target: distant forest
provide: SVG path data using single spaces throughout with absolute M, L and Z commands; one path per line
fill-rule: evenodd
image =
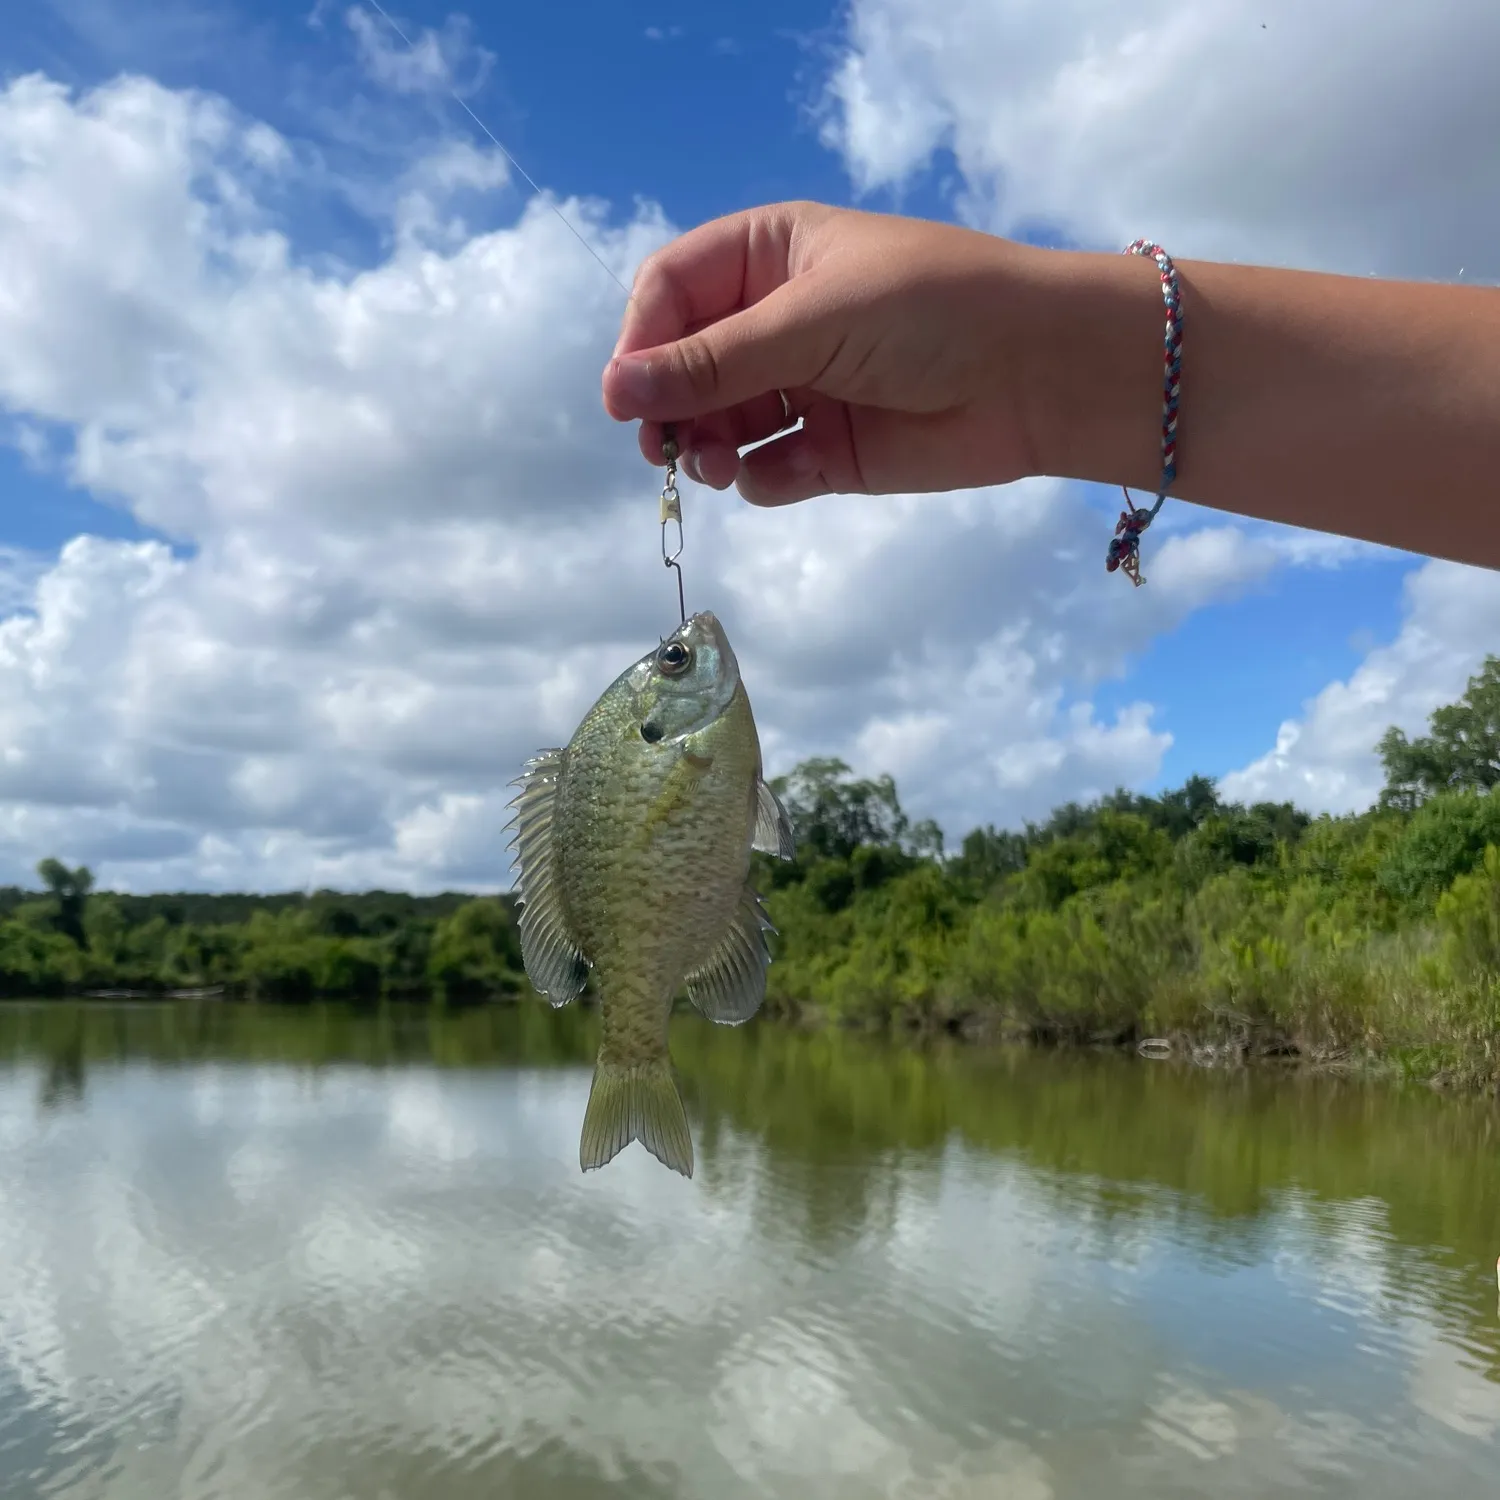
M 1356 815 L 1311 817 L 1288 803 L 1231 804 L 1202 776 L 1153 798 L 1121 790 L 1090 805 L 1069 804 L 1021 831 L 977 828 L 951 851 L 934 824 L 910 822 L 891 778 L 860 779 L 837 759 L 808 760 L 776 783 L 799 837 L 795 862 L 757 858 L 757 879 L 778 930 L 766 1012 L 808 1020 L 1114 1045 L 1210 1057 L 1282 1054 L 1334 1067 L 1377 1063 L 1417 1077 L 1463 1085 L 1500 1084 L 1500 797 L 1500 659 L 1489 657 L 1459 700 L 1436 711 L 1423 737 L 1389 730 L 1378 745 L 1386 782 L 1376 806 Z M 534 998 L 521 968 L 512 899 L 454 894 L 125 895 L 94 890 L 90 871 L 47 858 L 38 867 L 41 890 L 0 889 L 0 994 L 33 997 L 116 991 L 210 991 L 231 999 L 293 1003 L 324 997 L 371 1005 L 400 998 L 448 1005 Z

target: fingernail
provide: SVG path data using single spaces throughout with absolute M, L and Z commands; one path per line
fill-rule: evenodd
M 681 467 L 684 473 L 695 483 L 703 484 L 699 450 L 695 449 L 689 449 L 684 454 L 681 460 Z
M 647 359 L 640 356 L 632 355 L 616 359 L 614 363 L 614 378 L 617 394 L 626 401 L 642 406 L 654 400 L 658 393 L 659 383 Z

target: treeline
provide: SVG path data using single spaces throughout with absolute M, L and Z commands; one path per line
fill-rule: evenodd
M 952 852 L 933 823 L 910 823 L 891 778 L 859 779 L 839 760 L 809 760 L 777 784 L 799 835 L 795 862 L 757 858 L 759 883 L 780 933 L 766 1007 L 773 1014 L 1217 1053 L 1295 1053 L 1332 1063 L 1377 1055 L 1414 1074 L 1475 1082 L 1500 1080 L 1500 797 L 1500 659 L 1490 657 L 1459 701 L 1434 713 L 1428 735 L 1411 740 L 1393 729 L 1379 743 L 1387 784 L 1375 807 L 1354 816 L 1312 818 L 1288 803 L 1227 803 L 1206 777 L 1154 797 L 1120 791 L 1088 806 L 1070 804 L 1023 830 L 976 829 Z M 43 861 L 43 892 L 0 891 L 0 991 L 13 995 L 218 988 L 228 995 L 267 1000 L 422 998 L 456 1001 L 528 995 L 509 898 L 372 894 L 127 896 L 94 892 L 88 871 Z
M 842 1020 L 874 1020 L 1211 1054 L 1295 1054 L 1331 1063 L 1377 1057 L 1416 1076 L 1468 1083 L 1500 1082 L 1500 795 L 1500 659 L 1489 657 L 1460 700 L 1434 713 L 1429 734 L 1410 741 L 1394 728 L 1378 744 L 1387 782 L 1375 807 L 1354 816 L 1312 818 L 1288 803 L 1229 804 L 1205 777 L 1153 798 L 1120 791 L 1090 806 L 1068 805 L 1020 832 L 977 829 L 948 857 L 931 825 L 909 828 L 891 779 L 855 781 L 839 761 L 808 762 L 782 785 L 802 846 L 795 865 L 763 864 L 763 880 L 783 946 L 771 976 L 770 1005 L 783 1013 L 816 1010 Z
M 40 893 L 0 887 L 0 995 L 36 997 L 105 991 L 151 993 L 216 989 L 233 998 L 301 1003 L 320 996 L 358 1001 L 435 998 L 457 1003 L 527 994 L 511 898 L 449 893 L 428 897 L 380 891 L 352 894 L 329 891 L 264 895 L 179 893 L 139 896 L 93 891 L 91 873 L 48 858 L 37 869 L 46 889 Z

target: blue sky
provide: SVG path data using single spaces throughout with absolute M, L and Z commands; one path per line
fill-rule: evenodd
M 1259 755 L 1281 721 L 1294 717 L 1329 681 L 1350 676 L 1374 643 L 1394 638 L 1400 623 L 1399 578 L 1414 565 L 1405 557 L 1395 556 L 1336 571 L 1282 570 L 1242 598 L 1207 606 L 1178 628 L 1157 638 L 1138 660 L 1128 682 L 1108 685 L 1093 695 L 1100 706 L 1112 706 L 1143 687 L 1161 707 L 1160 724 L 1175 737 L 1153 786 L 1176 786 L 1195 773 L 1219 776 Z
M 664 12 L 587 1 L 563 6 L 468 5 L 459 13 L 438 5 L 390 5 L 388 11 L 409 37 L 463 14 L 467 39 L 490 58 L 462 70 L 468 104 L 537 182 L 561 194 L 593 196 L 627 212 L 635 198 L 649 195 L 677 225 L 690 225 L 753 203 L 801 196 L 842 202 L 849 185 L 836 157 L 820 145 L 811 111 L 834 12 L 781 0 L 757 7 L 750 28 L 742 7 L 712 4 Z M 483 138 L 456 103 L 444 98 L 408 101 L 373 86 L 357 68 L 340 16 L 348 7 L 303 1 L 242 5 L 156 0 L 45 0 L 21 13 L 0 40 L 0 77 L 37 70 L 82 91 L 124 72 L 141 73 L 171 88 L 209 90 L 295 139 L 310 142 L 336 169 L 376 178 L 405 165 L 410 130 Z M 121 511 L 44 479 L 12 452 L 0 451 L 0 543 L 52 550 L 82 529 L 122 538 L 152 534 Z M 286 226 L 302 254 L 331 253 L 352 264 L 372 264 L 382 253 L 380 229 L 334 193 L 304 187 L 284 207 Z M 491 205 L 467 203 L 477 222 L 504 222 L 514 214 L 514 195 L 502 191 Z M 918 192 L 929 210 L 943 211 L 937 192 Z
M 1241 130 L 1254 134 L 1266 88 L 1256 68 L 1284 68 L 1284 61 L 1249 58 L 1235 20 L 1243 7 L 1226 5 L 1197 42 L 1202 85 L 1180 143 L 1181 173 L 1165 182 L 1148 147 L 1121 147 L 1122 132 L 1108 112 L 1123 92 L 1155 89 L 1159 82 L 1127 43 L 1130 30 L 1163 24 L 1146 1 L 1071 0 L 1057 7 L 1034 0 L 949 0 L 925 8 L 915 0 L 860 0 L 839 9 L 776 0 L 754 8 L 714 4 L 668 9 L 595 3 L 548 6 L 466 5 L 462 11 L 406 0 L 390 9 L 411 36 L 439 35 L 471 106 L 533 177 L 553 194 L 598 200 L 617 236 L 648 235 L 652 203 L 678 228 L 758 202 L 804 197 L 976 222 L 1043 243 L 1115 249 L 1137 233 L 1154 234 L 1181 255 L 1228 254 L 1354 270 L 1388 260 L 1390 270 L 1436 273 L 1451 258 L 1483 268 L 1482 236 L 1470 221 L 1473 184 L 1433 207 L 1433 175 L 1422 164 L 1388 160 L 1386 186 L 1359 199 L 1343 186 L 1362 178 L 1369 153 L 1354 103 L 1346 129 L 1335 106 L 1342 92 L 1361 100 L 1360 74 L 1383 76 L 1408 109 L 1409 136 L 1420 142 L 1473 115 L 1463 99 L 1489 97 L 1446 67 L 1451 99 L 1429 88 L 1398 32 L 1377 27 L 1350 50 L 1310 34 L 1303 57 L 1315 86 L 1291 96 L 1307 118 L 1290 121 L 1305 149 L 1265 183 L 1240 185 Z M 832 748 L 859 760 L 892 759 L 918 811 L 935 810 L 957 835 L 972 821 L 1012 822 L 1043 812 L 1046 800 L 1094 793 L 1117 779 L 1145 789 L 1177 784 L 1195 771 L 1225 777 L 1237 795 L 1291 796 L 1307 805 L 1358 805 L 1373 785 L 1370 747 L 1388 722 L 1418 728 L 1432 704 L 1460 686 L 1485 640 L 1480 615 L 1436 617 L 1473 595 L 1472 610 L 1489 609 L 1487 583 L 1460 569 L 1456 582 L 1421 560 L 1372 550 L 1339 549 L 1276 527 L 1233 530 L 1233 519 L 1173 502 L 1147 540 L 1147 580 L 1159 558 L 1175 558 L 1137 597 L 1121 577 L 1104 575 L 1101 558 L 1119 505 L 1117 493 L 1074 486 L 1070 491 L 1024 490 L 994 499 L 993 589 L 977 581 L 964 611 L 940 611 L 932 627 L 972 637 L 979 660 L 986 633 L 1019 651 L 1015 695 L 1004 690 L 953 741 L 954 687 L 899 681 L 895 666 L 875 667 L 871 633 L 901 622 L 871 620 L 866 592 L 901 563 L 870 538 L 887 522 L 844 502 L 828 502 L 813 516 L 743 516 L 732 499 L 697 496 L 694 544 L 721 579 L 702 581 L 762 624 L 740 653 L 771 677 L 786 628 L 758 602 L 781 586 L 773 569 L 755 586 L 735 581 L 735 549 L 816 546 L 845 575 L 832 591 L 842 603 L 816 599 L 835 659 L 849 662 L 847 702 L 835 691 L 820 704 L 774 680 L 766 691 L 782 697 L 761 715 L 770 758 Z M 402 247 L 398 199 L 411 185 L 463 222 L 461 240 L 469 245 L 521 243 L 525 236 L 525 185 L 433 185 L 432 154 L 462 141 L 484 154 L 488 143 L 444 94 L 396 89 L 361 52 L 348 4 L 202 4 L 171 0 L 50 0 L 25 8 L 0 40 L 1 85 L 37 71 L 72 90 L 65 128 L 79 128 L 88 92 L 134 74 L 160 86 L 147 108 L 163 111 L 186 90 L 227 100 L 241 122 L 265 122 L 289 144 L 292 166 L 260 167 L 218 156 L 219 144 L 202 145 L 196 177 L 182 184 L 183 202 L 208 192 L 207 161 L 254 204 L 258 223 L 286 236 L 289 260 L 276 297 L 316 283 L 326 293 L 320 306 L 359 301 L 358 271 L 396 283 L 416 264 Z M 20 376 L 0 396 L 14 420 L 12 446 L 0 446 L 0 553 L 30 555 L 32 572 L 54 568 L 57 598 L 70 597 L 77 567 L 156 570 L 147 589 L 182 589 L 184 599 L 281 599 L 293 578 L 375 621 L 445 582 L 380 571 L 411 560 L 412 541 L 391 542 L 373 563 L 379 528 L 343 531 L 345 512 L 319 511 L 321 490 L 301 492 L 310 469 L 256 471 L 254 444 L 227 469 L 202 456 L 218 436 L 185 408 L 126 433 L 135 418 L 95 412 L 82 397 L 48 406 Z M 275 784 L 281 831 L 240 810 L 208 816 L 214 795 L 200 788 L 175 812 L 166 807 L 162 767 L 183 749 L 166 730 L 139 726 L 182 719 L 153 697 L 90 729 L 102 760 L 133 766 L 122 802 L 80 794 L 92 823 L 69 822 L 67 795 L 0 789 L 20 863 L 27 840 L 66 835 L 78 849 L 127 847 L 137 825 L 142 849 L 163 845 L 163 823 L 184 823 L 199 841 L 197 864 L 116 869 L 122 881 L 259 879 L 243 861 L 285 859 L 286 839 L 305 835 L 289 808 L 328 805 L 323 787 L 339 782 L 341 728 L 314 759 L 290 743 L 253 761 L 234 762 L 227 728 L 203 754 L 228 757 L 208 778 L 221 789 Z M 303 684 L 275 689 L 284 716 L 298 691 L 308 712 L 335 701 L 382 698 L 385 730 L 396 737 L 332 842 L 304 849 L 300 868 L 357 881 L 378 869 L 421 883 L 408 864 L 380 865 L 372 851 L 436 846 L 489 806 L 488 782 L 444 781 L 435 767 L 464 758 L 450 746 L 420 755 L 401 749 L 391 684 L 399 674 L 421 701 L 450 680 L 451 666 L 384 659 L 341 681 L 337 654 L 312 665 L 295 657 L 284 619 L 214 626 L 190 612 L 204 633 L 187 655 L 204 661 L 256 641 L 256 672 Z M 532 252 L 529 273 L 546 280 L 553 259 L 576 255 L 576 286 L 558 306 L 589 301 L 588 332 L 558 336 L 559 353 L 527 321 L 524 289 L 515 314 L 539 343 L 532 360 L 557 360 L 567 371 L 538 381 L 590 431 L 575 484 L 615 496 L 652 485 L 626 430 L 599 424 L 596 378 L 621 298 L 576 246 Z M 576 700 L 634 627 L 615 624 L 584 629 L 591 667 L 565 670 L 569 686 L 538 689 L 529 711 L 497 697 L 475 722 L 501 723 L 517 744 L 553 733 L 537 704 Z M 523 546 L 522 500 L 506 501 L 506 485 L 526 487 L 512 433 L 491 456 L 497 494 L 480 530 L 450 556 L 469 559 L 503 545 Z M 266 287 L 252 277 L 241 285 L 209 253 L 186 246 L 203 275 L 181 291 L 197 332 L 184 347 L 197 359 L 216 321 L 211 299 L 222 294 L 226 311 Z M 277 411 L 302 379 L 285 380 L 292 354 L 257 363 L 239 339 L 201 368 L 223 374 L 228 392 L 253 389 Z M 416 516 L 427 496 L 452 494 L 450 464 L 464 465 L 465 429 L 457 416 L 453 430 L 390 506 Z M 84 484 L 73 444 L 93 432 L 105 443 L 135 441 L 168 468 L 96 467 Z M 1062 128 L 1049 112 L 1087 45 L 1105 81 Z M 1014 502 L 1048 509 L 1036 551 L 1006 556 L 1002 517 Z M 132 659 L 109 670 L 169 696 L 184 692 L 195 668 Z M 936 504 L 910 525 L 969 546 L 971 521 Z M 485 859 L 449 851 L 433 855 L 432 879 L 485 878 Z M 29 703 L 26 734 L 56 716 L 50 732 L 59 744 L 83 743 L 44 694 Z M 108 245 L 100 243 L 87 287 L 112 297 Z M 913 567 L 906 618 L 936 618 Z M 1418 197 L 1431 230 L 1425 240 L 1402 238 Z M 1188 307 L 1184 439 L 1190 441 L 1192 324 Z M 498 643 L 475 656 L 477 678 L 462 690 L 473 702 Z M 119 623 L 120 636 L 138 644 L 149 635 L 144 614 Z M 1267 0 L 1265 12 L 1276 28 L 1295 17 L 1289 0 Z M 300 401 L 345 400 L 308 375 Z M 120 547 L 153 539 L 168 547 L 161 563 Z M 620 607 L 656 582 L 620 576 Z M 1442 0 L 1443 6 L 1488 23 L 1478 0 Z M 445 275 L 463 260 L 457 241 L 437 246 Z M 399 379 L 400 344 L 370 379 Z M 80 535 L 102 539 L 103 551 L 61 554 Z M 318 486 L 343 484 L 309 448 Z M 1056 637 L 1043 642 L 1050 597 L 1059 599 Z M 34 194 L 61 180 L 57 172 L 25 180 Z M 1276 749 L 1279 726 L 1291 721 L 1295 746 Z M 350 391 L 347 410 L 367 409 L 370 392 Z M 41 624 L 20 659 L 51 637 Z M 582 582 L 558 563 L 562 591 Z M 174 491 L 162 475 L 198 474 Z M 454 527 L 472 514 L 465 501 L 448 518 Z M 37 695 L 45 675 L 39 667 L 25 679 Z M 58 752 L 35 749 L 36 764 L 57 762 Z M 976 767 L 987 759 L 999 768 L 993 783 Z M 523 631 L 503 649 L 533 648 Z M 340 571 L 356 553 L 365 560 L 346 578 Z M 242 661 L 227 680 L 242 680 L 251 667 Z M 1056 570 L 1052 584 L 1037 582 L 1038 570 Z M 941 591 L 941 568 L 935 562 L 930 587 Z M 515 576 L 497 560 L 495 579 Z M 23 245 L 28 219 L 14 220 Z M 246 394 L 244 422 L 257 410 Z M 87 216 L 89 188 L 76 201 Z M 1022 775 L 1021 764 L 1052 768 Z M 170 301 L 173 293 L 131 293 Z M 186 570 L 170 574 L 169 555 Z
M 468 103 L 537 182 L 558 192 L 592 195 L 624 207 L 640 194 L 660 202 L 671 220 L 683 227 L 760 202 L 804 197 L 952 219 L 954 171 L 948 155 L 902 188 L 857 196 L 839 159 L 818 140 L 818 91 L 836 43 L 841 9 L 777 0 L 753 8 L 715 3 L 666 9 L 584 1 L 564 6 L 467 5 L 472 41 L 495 58 Z M 1392 637 L 1399 623 L 1399 577 L 1413 562 L 1393 556 L 1334 571 L 1280 571 L 1245 598 L 1201 611 L 1143 652 L 1127 682 L 1105 684 L 1096 699 L 1110 708 L 1146 691 L 1175 739 L 1154 784 L 1174 785 L 1195 771 L 1221 775 L 1260 754 L 1281 719 L 1293 717 L 1329 680 L 1351 672 L 1374 641 Z M 40 68 L 83 89 L 123 71 L 142 71 L 170 86 L 212 90 L 288 134 L 327 142 L 323 112 L 363 94 L 376 121 L 366 141 L 343 143 L 341 153 L 374 172 L 409 106 L 367 87 L 354 71 L 334 6 L 314 25 L 311 4 L 205 5 L 114 0 L 54 0 L 25 16 L 5 41 L 7 74 Z M 147 534 L 125 513 L 32 473 L 15 455 L 0 455 L 0 544 L 53 549 L 81 529 L 119 538 Z M 290 205 L 288 227 L 304 249 L 334 246 L 347 259 L 378 254 L 369 223 L 325 201 Z M 409 3 L 387 8 L 409 34 L 445 23 L 448 7 Z M 436 104 L 447 129 L 477 133 L 455 103 Z M 1104 491 L 1096 499 L 1106 512 L 1115 501 Z
M 655 198 L 677 224 L 688 225 L 756 202 L 803 196 L 834 200 L 848 197 L 847 180 L 836 157 L 819 144 L 813 112 L 836 28 L 833 8 L 774 0 L 754 8 L 710 3 L 678 10 L 582 1 L 556 6 L 495 5 L 481 2 L 460 7 L 401 3 L 386 8 L 410 36 L 464 14 L 470 40 L 494 58 L 486 67 L 465 66 L 462 81 L 484 80 L 465 98 L 537 182 L 561 192 L 594 195 L 627 209 L 637 194 Z M 347 6 L 305 0 L 240 6 L 161 0 L 49 0 L 23 17 L 5 40 L 7 74 L 35 68 L 83 87 L 124 70 L 145 72 L 167 86 L 210 89 L 285 132 L 329 143 L 328 116 L 362 97 L 366 155 L 376 161 L 382 140 L 396 160 L 406 107 L 358 74 L 340 18 Z M 440 107 L 450 129 L 471 129 L 455 104 Z M 935 195 L 919 190 L 909 201 L 940 207 Z M 430 114 L 437 102 L 423 100 L 415 110 Z

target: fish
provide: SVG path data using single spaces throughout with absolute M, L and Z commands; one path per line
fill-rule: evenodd
M 712 613 L 700 611 L 619 675 L 589 710 L 564 748 L 543 750 L 525 763 L 511 821 L 523 965 L 532 986 L 556 1008 L 575 1000 L 592 977 L 600 1011 L 600 1040 L 580 1138 L 579 1163 L 584 1172 L 602 1167 L 634 1140 L 684 1178 L 693 1176 L 693 1141 L 668 1047 L 668 1022 L 684 985 L 692 1005 L 713 1022 L 737 1026 L 751 1019 L 764 1001 L 773 929 L 751 877 L 752 850 L 794 859 L 796 843 L 788 813 L 764 778 L 758 731 L 738 663 L 722 625 Z

